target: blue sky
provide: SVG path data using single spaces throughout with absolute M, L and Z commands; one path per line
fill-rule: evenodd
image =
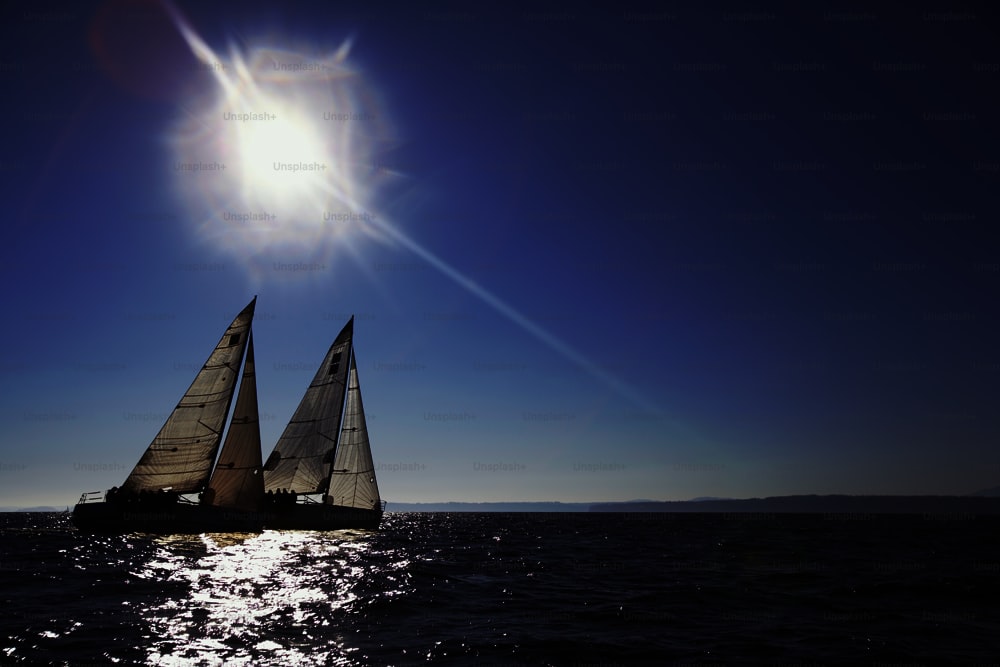
M 299 92 L 318 90 L 332 103 L 305 113 L 353 196 L 350 209 L 373 217 L 357 222 L 322 221 L 306 195 L 283 198 L 266 187 L 240 197 L 276 196 L 270 228 L 224 218 L 249 208 L 221 194 L 213 175 L 178 171 L 185 158 L 211 159 L 221 144 L 192 131 L 218 95 L 219 83 L 156 2 L 59 5 L 5 4 L 0 77 L 9 100 L 1 160 L 6 224 L 1 260 L 5 326 L 0 331 L 0 506 L 65 504 L 124 479 L 232 317 L 258 294 L 255 334 L 264 455 L 269 453 L 332 339 L 354 312 L 359 371 L 383 496 L 397 501 L 612 500 L 823 493 L 965 493 L 1000 483 L 996 333 L 1000 261 L 993 227 L 1000 158 L 993 96 L 1000 72 L 992 11 L 978 6 L 876 10 L 838 6 L 731 8 L 725 5 L 492 7 L 228 3 L 176 7 L 222 65 L 268 53 L 274 62 L 326 63 L 348 41 L 345 76 L 321 86 L 291 75 L 270 90 L 285 119 Z M 318 120 L 335 106 L 356 116 Z

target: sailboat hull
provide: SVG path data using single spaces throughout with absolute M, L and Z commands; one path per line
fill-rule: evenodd
M 118 534 L 133 532 L 141 532 L 161 534 L 192 534 L 210 532 L 262 532 L 264 515 L 254 512 L 244 512 L 231 509 L 190 503 L 176 503 L 161 507 L 141 507 L 104 502 L 89 502 L 75 505 L 71 521 L 81 532 Z
M 383 514 L 381 509 L 364 509 L 320 503 L 297 503 L 287 507 L 277 508 L 265 517 L 264 525 L 265 529 L 282 530 L 310 530 L 319 531 L 349 529 L 360 529 L 377 530 Z

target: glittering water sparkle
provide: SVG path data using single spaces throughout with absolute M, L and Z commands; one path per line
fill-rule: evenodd
M 994 604 L 1000 590 L 995 544 L 997 517 L 929 519 L 919 515 L 837 519 L 820 515 L 664 515 L 583 513 L 523 514 L 388 514 L 380 531 L 286 532 L 240 535 L 94 537 L 78 534 L 63 515 L 0 513 L 0 664 L 334 665 L 413 664 L 537 665 L 714 663 L 985 664 L 995 661 L 1000 617 Z
M 182 582 L 191 593 L 184 599 L 171 598 L 145 610 L 154 647 L 148 656 L 148 664 L 183 665 L 212 660 L 214 656 L 225 655 L 227 665 L 257 664 L 263 661 L 291 665 L 326 664 L 350 664 L 349 656 L 358 649 L 347 647 L 334 626 L 339 615 L 349 612 L 356 599 L 354 588 L 365 574 L 363 563 L 368 544 L 356 534 L 343 532 L 332 540 L 325 534 L 298 532 L 270 532 L 252 536 L 201 536 L 205 552 L 193 562 L 183 546 L 193 538 L 162 538 L 152 559 L 134 574 L 143 579 Z M 301 629 L 291 633 L 295 640 L 284 644 L 265 638 L 275 624 Z

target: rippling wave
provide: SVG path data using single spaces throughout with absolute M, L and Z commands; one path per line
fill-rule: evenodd
M 1000 655 L 1000 552 L 996 519 L 929 520 L 919 517 L 852 520 L 782 516 L 558 514 L 386 514 L 382 531 L 266 532 L 256 535 L 148 536 L 86 536 L 72 529 L 65 514 L 0 514 L 0 664 L 288 665 L 452 664 L 461 665 L 579 665 L 795 662 L 850 664 L 878 662 L 990 662 Z

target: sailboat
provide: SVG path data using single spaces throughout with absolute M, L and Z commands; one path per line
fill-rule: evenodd
M 87 532 L 150 532 L 154 533 L 259 532 L 264 524 L 261 503 L 264 496 L 260 434 L 251 325 L 256 301 L 256 296 L 231 323 L 186 392 L 122 485 L 103 492 L 84 493 L 73 510 L 72 521 L 80 530 Z M 220 454 L 219 449 L 242 364 L 243 370 L 235 406 Z M 197 501 L 186 497 L 198 493 Z
M 351 528 L 378 529 L 385 506 L 379 495 L 362 399 L 353 343 L 353 315 L 333 342 L 288 424 L 264 466 L 266 529 L 328 530 Z

